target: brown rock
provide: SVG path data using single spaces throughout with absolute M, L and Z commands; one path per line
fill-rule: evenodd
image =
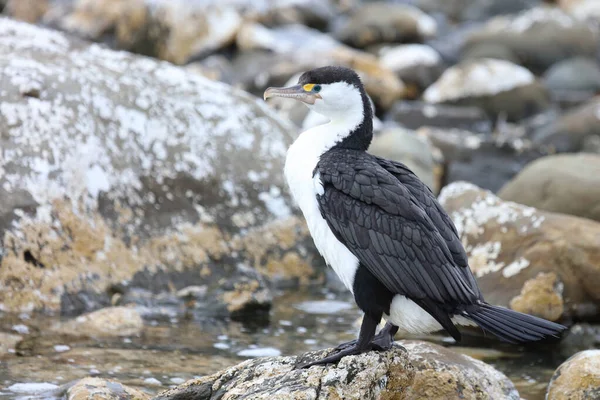
M 2 332 L 0 332 L 0 356 L 5 354 L 12 350 L 16 349 L 17 345 L 22 341 L 23 337 L 18 335 L 11 334 Z
M 69 400 L 148 400 L 150 396 L 136 389 L 131 388 L 114 381 L 105 379 L 88 377 L 80 380 L 74 385 L 68 389 L 66 399 Z
M 599 315 L 600 293 L 597 289 L 600 285 L 600 223 L 565 215 L 540 211 L 533 208 L 502 200 L 491 193 L 466 182 L 458 182 L 445 187 L 440 194 L 441 203 L 450 214 L 457 228 L 469 257 L 470 265 L 486 298 L 490 303 L 506 306 L 512 305 L 540 316 L 556 320 L 560 317 L 595 318 Z M 563 308 L 562 316 L 558 312 Z
M 4 14 L 16 19 L 27 22 L 34 23 L 39 21 L 49 9 L 49 0 L 8 0 L 3 11 Z
M 205 399 L 220 398 L 285 399 L 420 399 L 427 398 L 433 400 L 472 399 L 519 399 L 519 395 L 510 381 L 501 373 L 482 362 L 430 343 L 414 341 L 403 341 L 398 343 L 407 349 L 397 346 L 386 352 L 371 352 L 356 356 L 345 357 L 336 365 L 320 366 L 302 370 L 292 369 L 296 363 L 323 356 L 327 351 L 308 353 L 299 357 L 273 357 L 250 360 L 203 378 L 192 380 L 157 395 L 156 400 L 188 398 Z
M 600 350 L 589 350 L 578 353 L 566 361 L 556 370 L 548 387 L 548 391 L 546 397 L 547 400 L 589 400 L 600 399 Z
M 103 309 L 79 316 L 73 320 L 63 323 L 59 323 L 52 328 L 55 332 L 76 336 L 103 337 L 136 336 L 142 333 L 144 324 L 139 312 L 133 308 L 127 307 L 109 307 Z
M 516 202 L 543 210 L 579 216 L 600 221 L 600 155 L 590 154 L 562 154 L 544 157 L 531 163 L 514 178 L 503 187 L 498 194 L 502 199 Z

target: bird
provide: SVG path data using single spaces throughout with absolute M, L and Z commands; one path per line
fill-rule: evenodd
M 298 84 L 288 87 L 269 87 L 264 93 L 264 100 L 275 97 L 290 98 L 300 101 L 313 111 L 327 117 L 328 122 L 302 132 L 288 149 L 285 160 L 284 175 L 294 201 L 302 212 L 317 250 L 352 294 L 358 307 L 364 314 L 357 339 L 340 345 L 329 356 L 298 366 L 302 368 L 337 362 L 346 356 L 359 354 L 373 350 L 384 351 L 392 348 L 396 332 L 420 334 L 444 330 L 458 342 L 462 337 L 457 325 L 475 325 L 506 343 L 526 343 L 559 336 L 566 326 L 486 302 L 470 268 L 467 255 L 453 221 L 430 189 L 404 164 L 372 155 L 368 151 L 373 135 L 373 109 L 360 77 L 354 70 L 340 66 L 326 66 L 304 72 L 298 79 Z M 375 334 L 383 318 L 387 323 Z

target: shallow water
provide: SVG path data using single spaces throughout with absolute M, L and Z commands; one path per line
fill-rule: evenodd
M 298 354 L 305 351 L 334 346 L 341 342 L 353 339 L 357 331 L 360 314 L 349 296 L 304 293 L 276 298 L 269 321 L 255 321 L 249 325 L 227 320 L 201 318 L 147 320 L 142 336 L 96 340 L 87 338 L 75 339 L 55 334 L 43 333 L 43 327 L 55 322 L 57 318 L 41 317 L 23 320 L 14 316 L 0 317 L 0 331 L 9 332 L 14 328 L 23 330 L 23 324 L 31 331 L 26 345 L 20 345 L 22 356 L 10 354 L 0 360 L 0 399 L 26 399 L 26 391 L 36 387 L 13 385 L 24 383 L 46 383 L 58 385 L 87 376 L 111 378 L 153 394 L 191 378 L 209 374 L 250 357 Z M 517 386 L 522 398 L 532 400 L 543 399 L 546 386 L 554 369 L 564 360 L 547 351 L 521 353 L 509 347 L 502 349 L 455 346 L 456 350 L 487 362 L 507 374 Z M 452 339 L 441 336 L 431 336 L 426 339 L 453 347 Z

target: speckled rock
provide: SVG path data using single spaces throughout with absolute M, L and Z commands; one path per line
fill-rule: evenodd
M 313 276 L 312 242 L 302 219 L 294 215 L 281 173 L 286 150 L 296 131 L 256 98 L 168 64 L 68 39 L 65 35 L 7 19 L 0 19 L 1 82 L 0 127 L 2 133 L 0 181 L 0 235 L 3 251 L 0 269 L 0 309 L 11 311 L 42 310 L 78 313 L 110 304 L 111 295 L 137 286 L 157 292 L 177 290 L 190 285 L 208 285 L 210 298 L 224 298 L 223 283 L 233 276 L 257 290 L 257 297 L 249 296 L 251 306 L 265 287 L 254 283 L 256 271 L 270 271 L 291 281 L 306 282 Z M 296 260 L 288 270 L 281 260 Z
M 246 23 L 240 30 L 237 36 L 237 46 L 243 51 L 238 57 L 237 63 L 241 74 L 247 75 L 262 97 L 262 91 L 268 86 L 279 86 L 293 75 L 314 68 L 329 65 L 342 65 L 355 69 L 361 77 L 368 93 L 379 106 L 386 109 L 404 94 L 404 84 L 392 71 L 382 66 L 374 55 L 346 46 L 329 36 L 316 30 L 299 25 L 289 25 L 270 29 L 260 24 L 254 23 Z M 274 54 L 257 53 L 261 62 L 255 64 L 244 55 L 251 50 L 267 50 Z M 273 80 L 279 76 L 279 81 Z
M 80 380 L 66 391 L 66 400 L 146 400 L 151 397 L 139 390 L 131 388 L 114 381 L 105 379 L 88 377 Z
M 592 154 L 562 154 L 544 157 L 530 164 L 512 180 L 504 186 L 498 194 L 502 199 L 516 202 L 543 210 L 573 215 L 600 221 L 600 155 Z
M 109 307 L 80 316 L 70 321 L 58 323 L 50 328 L 54 332 L 75 336 L 105 337 L 136 336 L 141 334 L 144 326 L 142 318 L 140 314 L 135 308 L 127 307 Z
M 438 79 L 442 73 L 444 67 L 441 57 L 438 52 L 428 45 L 416 44 L 408 44 L 390 47 L 385 46 L 379 50 L 379 55 L 382 66 L 391 70 L 407 85 L 406 96 L 414 98 L 420 97 L 421 92 Z
M 440 190 L 440 181 L 442 169 L 440 155 L 436 154 L 436 150 L 426 137 L 418 136 L 415 131 L 408 130 L 401 128 L 388 128 L 375 135 L 368 152 L 381 157 L 404 163 L 427 185 L 436 193 Z
M 594 56 L 597 50 L 598 36 L 597 30 L 576 18 L 556 8 L 548 7 L 540 7 L 525 11 L 515 16 L 501 16 L 492 19 L 481 29 L 471 34 L 466 44 L 465 52 L 472 46 L 483 45 L 492 45 L 503 46 L 518 58 L 520 64 L 537 73 L 542 73 L 550 66 L 561 60 L 576 56 Z
M 0 332 L 0 356 L 1 356 L 16 348 L 18 344 L 23 338 L 22 336 L 3 332 Z
M 600 313 L 600 293 L 597 289 L 600 284 L 600 249 L 597 244 L 600 239 L 600 223 L 571 216 L 540 211 L 533 208 L 502 200 L 491 193 L 466 182 L 458 182 L 445 187 L 440 194 L 440 201 L 453 219 L 469 257 L 470 266 L 478 281 L 487 301 L 537 315 L 552 320 L 573 317 L 584 320 L 597 318 Z
M 198 400 L 221 399 L 266 399 L 271 398 L 284 399 L 418 399 L 427 398 L 432 400 L 473 399 L 520 399 L 513 385 L 504 375 L 485 363 L 456 353 L 437 345 L 414 341 L 398 342 L 407 349 L 396 347 L 387 352 L 370 352 L 362 355 L 345 357 L 336 365 L 313 367 L 303 370 L 294 370 L 293 366 L 298 362 L 323 356 L 327 351 L 312 352 L 298 357 L 261 358 L 247 361 L 207 377 L 189 381 L 173 389 L 160 393 L 155 400 L 171 400 L 185 398 L 193 398 Z
M 578 353 L 566 361 L 556 370 L 548 387 L 548 391 L 546 397 L 547 400 L 591 400 L 600 399 L 600 350 L 589 350 Z
M 468 181 L 493 192 L 497 192 L 529 163 L 545 155 L 546 154 L 532 146 L 530 142 L 519 137 L 506 137 L 499 135 L 493 136 L 488 133 L 480 134 L 462 129 L 450 129 L 426 127 L 418 130 L 419 134 L 428 137 L 432 144 L 442 152 L 445 166 L 443 175 L 442 186 L 459 181 Z
M 536 147 L 545 148 L 549 151 L 562 152 L 577 152 L 581 151 L 600 152 L 600 98 L 596 97 L 582 105 L 574 108 L 566 112 L 556 120 L 552 120 L 532 130 L 529 134 L 531 140 Z
M 438 80 L 424 92 L 423 98 L 426 102 L 434 104 L 443 103 L 477 106 L 483 109 L 493 117 L 503 114 L 510 120 L 515 121 L 537 113 L 548 107 L 549 99 L 545 90 L 541 84 L 537 82 L 533 74 L 525 68 L 505 60 L 489 59 L 476 59 L 463 62 L 446 70 Z
M 379 43 L 416 42 L 435 36 L 437 29 L 437 24 L 434 19 L 417 8 L 409 5 L 396 4 L 378 1 L 367 3 L 355 9 L 348 19 L 334 34 L 341 41 L 352 46 L 360 48 Z

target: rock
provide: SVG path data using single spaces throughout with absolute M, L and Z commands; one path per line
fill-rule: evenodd
M 428 137 L 432 144 L 442 152 L 445 166 L 442 182 L 442 186 L 459 181 L 468 181 L 488 190 L 495 192 L 501 188 L 524 168 L 530 162 L 546 154 L 532 147 L 530 142 L 519 137 L 513 138 L 494 137 L 488 134 L 476 134 L 472 132 L 458 129 L 423 128 L 418 130 L 419 134 Z
M 427 13 L 442 13 L 452 20 L 457 21 L 485 21 L 494 16 L 500 15 L 513 14 L 527 9 L 539 3 L 539 0 L 505 0 L 501 1 L 477 0 L 448 0 L 444 1 L 432 0 L 417 0 L 415 4 Z
M 41 19 L 48 10 L 50 5 L 48 0 L 8 0 L 4 8 L 3 13 L 13 18 L 27 22 L 34 23 Z
M 600 138 L 600 98 L 594 98 L 588 102 L 565 113 L 556 120 L 547 123 L 532 130 L 529 135 L 533 144 L 537 147 L 546 147 L 548 151 L 563 152 L 574 152 L 583 151 L 589 149 L 595 149 L 594 143 Z
M 374 155 L 403 163 L 407 166 L 430 188 L 436 193 L 440 190 L 441 167 L 434 156 L 435 150 L 426 138 L 417 135 L 416 132 L 400 128 L 392 128 L 390 129 L 385 129 L 380 133 L 375 135 L 368 152 Z
M 585 23 L 555 8 L 545 8 L 541 7 L 531 9 L 514 16 L 502 16 L 491 19 L 482 29 L 472 33 L 466 44 L 465 51 L 474 46 L 484 45 L 489 46 L 503 46 L 518 58 L 520 64 L 537 73 L 542 73 L 549 67 L 559 61 L 576 56 L 582 56 L 593 57 L 597 51 L 598 34 L 596 30 Z
M 238 398 L 317 399 L 393 399 L 397 398 L 418 399 L 519 399 L 519 395 L 511 382 L 501 373 L 482 362 L 430 343 L 414 341 L 400 341 L 405 350 L 397 346 L 386 352 L 371 352 L 356 356 L 345 357 L 337 365 L 321 366 L 300 370 L 293 370 L 295 363 L 323 356 L 328 351 L 317 351 L 300 356 L 261 358 L 247 361 L 212 375 L 189 381 L 181 385 L 158 394 L 155 400 L 167 400 L 187 398 L 204 399 L 223 398 Z
M 600 350 L 589 350 L 578 353 L 563 363 L 555 372 L 549 384 L 546 399 L 551 400 L 590 400 L 600 398 Z
M 504 60 L 485 59 L 467 61 L 447 69 L 437 81 L 424 92 L 423 98 L 426 102 L 434 104 L 445 103 L 474 106 L 480 107 L 493 117 L 503 114 L 512 122 L 535 114 L 547 108 L 549 104 L 549 100 L 543 87 L 535 79 L 532 73 L 522 67 Z
M 190 63 L 185 66 L 186 70 L 195 73 L 197 73 L 209 79 L 226 83 L 231 85 L 236 81 L 231 63 L 224 55 L 211 55 L 200 61 Z
M 502 199 L 516 202 L 543 210 L 573 215 L 600 221 L 600 155 L 590 154 L 562 154 L 543 157 L 530 164 L 513 179 L 502 188 L 498 194 Z
M 271 27 L 292 24 L 300 24 L 324 31 L 326 30 L 330 22 L 336 14 L 345 11 L 343 2 L 336 2 L 329 0 L 295 0 L 290 2 L 289 0 L 278 0 L 274 1 L 269 1 L 266 11 L 264 3 L 262 8 L 257 3 L 256 8 L 251 15 L 246 15 L 246 19 L 253 20 Z M 253 3 L 248 1 L 249 5 Z
M 567 107 L 572 107 L 580 104 L 588 100 L 600 91 L 600 68 L 595 60 L 590 58 L 577 57 L 558 62 L 546 71 L 543 78 L 544 85 L 551 91 L 554 98 L 562 102 Z
M 105 337 L 136 336 L 141 334 L 144 326 L 143 321 L 139 313 L 135 308 L 125 307 L 108 307 L 86 314 L 82 315 L 70 321 L 58 323 L 50 329 L 58 333 L 74 336 Z
M 600 20 L 600 5 L 597 1 L 593 0 L 555 0 L 562 9 L 568 13 L 582 20 L 589 20 L 596 21 Z
M 472 46 L 463 54 L 463 60 L 490 59 L 498 59 L 508 61 L 514 64 L 519 64 L 519 60 L 517 56 L 509 49 L 503 45 L 493 44 L 482 44 L 478 45 Z
M 596 349 L 600 348 L 600 325 L 593 325 L 585 323 L 579 323 L 572 326 L 567 333 L 562 339 L 560 343 L 560 353 L 565 357 L 569 357 L 578 352 L 588 350 Z
M 409 44 L 392 47 L 384 47 L 379 51 L 380 61 L 382 66 L 391 70 L 409 87 L 408 91 L 412 98 L 419 97 L 422 91 L 438 79 L 443 71 L 443 68 L 441 56 L 435 50 L 429 46 L 420 44 Z
M 296 134 L 294 128 L 282 120 L 260 100 L 168 64 L 69 39 L 63 34 L 0 18 L 1 81 L 0 124 L 2 139 L 0 234 L 3 255 L 0 266 L 0 308 L 12 312 L 40 310 L 77 314 L 109 305 L 112 296 L 138 286 L 156 293 L 173 292 L 190 285 L 207 285 L 210 299 L 224 299 L 223 283 L 244 284 L 269 274 L 287 282 L 308 283 L 322 274 L 311 265 L 320 263 L 303 219 L 296 216 L 281 173 L 286 150 Z M 256 294 L 264 290 L 260 279 Z M 284 266 L 283 260 L 295 262 Z
M 277 75 L 283 78 L 281 84 L 286 81 L 294 74 L 318 67 L 329 65 L 341 65 L 356 69 L 361 77 L 368 93 L 379 107 L 387 109 L 404 94 L 404 85 L 401 80 L 397 78 L 393 72 L 381 66 L 376 57 L 368 53 L 345 46 L 329 36 L 318 31 L 299 25 L 291 25 L 270 29 L 255 23 L 248 23 L 243 26 L 237 37 L 237 46 L 246 52 L 250 50 L 268 50 L 276 56 L 263 54 L 260 61 L 255 68 L 248 65 L 248 60 L 241 53 L 242 61 L 233 62 L 238 65 L 237 70 L 243 69 L 248 76 L 259 87 L 261 92 L 268 86 L 278 86 L 277 82 L 273 82 L 271 75 Z
M 348 19 L 334 34 L 341 41 L 354 47 L 361 48 L 380 43 L 413 42 L 418 42 L 436 35 L 437 27 L 435 20 L 415 7 L 407 5 L 388 3 L 381 1 L 367 3 L 355 9 Z
M 445 104 L 430 104 L 418 101 L 400 101 L 395 103 L 391 110 L 386 115 L 386 119 L 394 121 L 409 129 L 418 129 L 425 126 L 452 129 L 460 129 L 467 130 L 478 133 L 490 133 L 492 130 L 492 125 L 490 120 L 483 110 L 474 106 L 457 106 Z
M 149 395 L 139 390 L 128 387 L 116 381 L 99 378 L 88 377 L 78 381 L 71 387 L 67 391 L 66 396 L 66 400 L 89 400 L 93 399 L 104 400 L 145 400 L 150 399 Z
M 553 321 L 571 318 L 583 320 L 597 318 L 599 314 L 600 294 L 597 289 L 600 284 L 600 249 L 597 245 L 600 235 L 600 223 L 565 215 L 541 211 L 520 204 L 504 201 L 489 192 L 468 183 L 460 182 L 445 187 L 440 194 L 441 203 L 451 216 L 457 228 L 469 257 L 469 263 L 488 302 L 504 306 L 509 306 Z
M 454 65 L 461 61 L 464 56 L 464 49 L 467 41 L 472 33 L 480 30 L 483 25 L 482 23 L 465 22 L 447 33 L 439 36 L 426 42 L 426 44 L 430 46 L 440 54 L 444 62 L 449 65 Z
M 19 343 L 23 340 L 23 336 L 8 333 L 0 332 L 0 357 L 5 354 L 10 352 L 11 350 L 14 351 Z

